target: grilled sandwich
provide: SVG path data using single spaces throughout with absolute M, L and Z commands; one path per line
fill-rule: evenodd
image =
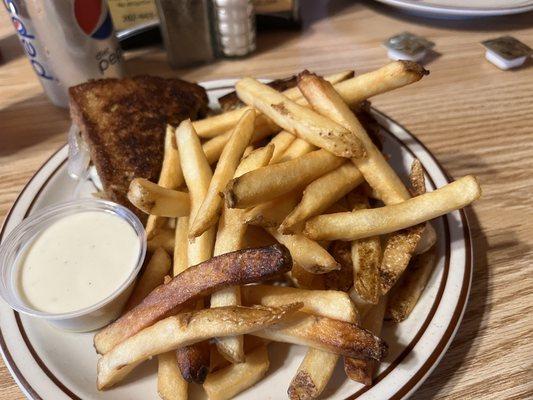
M 94 80 L 69 88 L 71 120 L 80 128 L 82 137 L 89 147 L 91 159 L 103 184 L 104 194 L 106 198 L 128 207 L 138 215 L 145 218 L 128 200 L 126 196 L 131 179 L 140 177 L 157 183 L 162 164 L 165 130 L 168 123 L 176 127 L 184 118 L 196 119 L 206 115 L 208 102 L 205 90 L 198 85 L 178 79 L 170 79 L 148 76 L 139 76 L 132 78 Z

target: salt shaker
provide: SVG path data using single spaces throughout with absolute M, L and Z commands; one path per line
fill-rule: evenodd
M 251 0 L 212 0 L 212 6 L 213 14 L 212 25 L 216 40 L 217 52 L 220 55 L 230 57 L 244 56 L 255 50 L 256 43 L 255 24 L 255 17 L 253 4 Z

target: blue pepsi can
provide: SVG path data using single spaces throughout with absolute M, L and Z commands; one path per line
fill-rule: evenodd
M 109 11 L 105 0 L 3 0 L 26 54 L 48 97 L 56 106 L 68 107 L 68 88 L 91 79 L 114 77 L 121 77 L 123 73 L 123 63 L 121 50 L 118 44 Z

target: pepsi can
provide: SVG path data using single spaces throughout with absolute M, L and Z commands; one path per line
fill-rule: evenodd
M 63 107 L 68 107 L 68 87 L 90 80 L 111 77 L 121 77 L 123 73 L 123 63 L 121 51 L 116 38 L 110 14 L 105 0 L 3 0 L 27 56 L 47 95 L 54 104 Z

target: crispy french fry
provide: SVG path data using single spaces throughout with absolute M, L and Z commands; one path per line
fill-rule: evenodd
M 414 258 L 400 282 L 391 290 L 387 310 L 387 319 L 391 319 L 396 322 L 404 321 L 411 313 L 424 289 L 436 263 L 436 248 L 434 247 L 427 252 L 419 255 Z
M 303 187 L 324 174 L 338 167 L 343 163 L 343 159 L 335 156 L 324 150 L 318 150 L 292 160 L 263 167 L 250 172 L 230 181 L 224 192 L 226 203 L 229 208 L 247 208 L 283 195 L 296 189 Z
M 144 329 L 118 345 L 98 360 L 97 377 L 97 386 L 99 390 L 107 389 L 120 381 L 138 365 L 153 356 L 200 342 L 215 337 L 231 336 L 250 333 L 259 329 L 281 322 L 300 308 L 301 304 L 297 303 L 277 308 L 261 307 L 248 308 L 238 306 L 199 310 L 168 317 Z
M 188 383 L 184 379 L 178 367 L 175 350 L 158 355 L 158 363 L 157 386 L 158 394 L 162 400 L 185 400 L 188 396 Z
M 354 288 L 362 300 L 372 304 L 378 304 L 380 293 L 380 267 L 382 255 L 380 238 L 377 236 L 352 241 L 351 247 L 351 255 L 354 275 Z
M 301 400 L 314 399 L 318 398 L 323 391 L 332 376 L 339 357 L 338 355 L 321 350 L 309 348 L 305 356 L 289 386 L 288 395 L 291 400 Z
M 324 280 L 325 288 L 331 290 L 338 290 L 346 293 L 353 285 L 353 266 L 351 258 L 351 246 L 349 242 L 335 241 L 329 245 L 328 250 L 340 267 L 338 270 L 332 271 L 324 275 Z
M 264 377 L 269 367 L 268 351 L 266 345 L 262 345 L 247 355 L 245 362 L 228 366 L 213 373 L 209 374 L 203 385 L 209 400 L 225 400 L 230 399 L 252 386 Z
M 155 234 L 147 242 L 147 251 L 151 252 L 155 251 L 158 247 L 162 247 L 167 253 L 172 253 L 174 250 L 174 246 L 175 240 L 174 235 L 174 231 L 170 229 L 160 228 L 162 229 L 157 229 Z
M 190 203 L 188 193 L 165 188 L 146 179 L 142 178 L 134 178 L 130 183 L 129 189 L 127 195 L 128 200 L 136 207 L 147 214 L 165 217 L 181 217 L 189 214 L 190 210 Z
M 379 268 L 381 291 L 382 294 L 386 294 L 394 285 L 407 267 L 411 258 L 423 237 L 430 238 L 434 236 L 430 234 L 424 235 L 427 223 L 422 223 L 393 233 L 387 238 L 384 249 L 382 262 Z M 411 170 L 410 177 L 412 189 L 412 195 L 417 196 L 426 193 L 424 174 L 423 168 L 420 162 L 416 158 L 412 165 Z M 432 228 L 430 231 L 435 232 Z
M 181 123 L 176 130 L 176 140 L 180 157 L 180 161 L 185 181 L 189 190 L 191 209 L 189 223 L 189 237 L 191 237 L 191 222 L 195 220 L 201 211 L 201 207 L 208 194 L 208 190 L 212 177 L 212 172 L 204 153 L 199 139 L 190 121 L 186 120 Z M 207 343 L 178 349 L 177 357 L 179 366 L 183 376 L 189 382 L 203 383 L 209 369 L 209 349 Z M 189 267 L 203 262 L 212 257 L 215 238 L 215 227 L 210 227 L 193 240 L 188 242 L 187 254 Z M 197 302 L 196 308 L 200 309 L 204 307 L 203 298 Z
M 332 86 L 315 75 L 301 75 L 298 86 L 313 108 L 349 130 L 361 140 L 367 152 L 367 157 L 354 159 L 353 161 L 371 187 L 376 191 L 385 204 L 392 204 L 402 202 L 410 197 L 409 193 L 397 175 L 374 144 L 355 115 Z
M 163 318 L 171 312 L 176 312 L 183 308 L 186 303 L 199 297 L 207 295 L 226 287 L 253 283 L 275 277 L 289 271 L 292 265 L 292 261 L 289 251 L 281 245 L 277 244 L 267 247 L 242 250 L 212 258 L 198 265 L 189 268 L 176 276 L 169 282 L 156 288 L 136 307 L 96 334 L 94 340 L 95 348 L 99 354 L 105 354 L 118 344 L 141 330 Z
M 314 274 L 307 271 L 296 263 L 294 263 L 292 270 L 288 274 L 291 281 L 297 288 L 313 290 L 322 290 L 326 289 L 324 281 L 324 274 Z
M 175 145 L 174 132 L 174 128 L 167 124 L 165 136 L 163 161 L 158 183 L 161 186 L 168 189 L 178 189 L 183 183 L 183 176 L 179 161 L 179 154 Z M 149 240 L 154 235 L 155 231 L 163 225 L 166 218 L 150 215 L 147 221 L 145 231 Z
M 275 229 L 271 228 L 267 228 L 267 231 L 280 243 L 288 248 L 295 262 L 310 273 L 321 274 L 334 270 L 339 269 L 339 265 L 331 255 L 321 245 L 314 241 L 309 239 L 302 234 L 286 235 L 280 233 Z
M 269 306 L 276 307 L 298 301 L 303 303 L 303 307 L 301 311 L 311 314 L 353 323 L 357 323 L 359 319 L 357 312 L 347 293 L 333 290 L 307 290 L 288 287 L 264 285 L 251 285 L 241 287 L 242 298 L 245 305 L 252 305 L 259 304 L 265 306 Z
M 295 136 L 290 133 L 286 131 L 281 131 L 273 137 L 270 143 L 275 146 L 273 155 L 271 161 L 273 164 L 279 161 L 283 155 L 283 154 L 295 140 Z
M 299 105 L 274 89 L 251 78 L 244 78 L 237 82 L 236 89 L 239 98 L 247 104 L 256 108 L 274 121 L 277 125 L 299 137 L 340 157 L 355 157 L 360 158 L 365 157 L 366 151 L 361 141 L 349 131 L 338 124 L 304 106 Z
M 229 209 L 224 206 L 222 215 L 219 222 L 214 251 L 215 256 L 241 249 L 243 245 L 244 237 L 246 230 L 246 226 L 243 222 L 243 210 L 239 209 Z M 268 164 L 273 154 L 273 145 L 268 145 L 267 147 L 261 148 L 254 151 L 241 161 L 234 175 L 239 176 L 245 173 Z M 217 341 L 217 346 L 219 353 L 232 362 L 237 363 L 244 361 L 243 336 L 220 338 Z M 240 305 L 240 288 L 238 286 L 227 288 L 212 294 L 211 299 L 211 307 L 217 307 L 235 305 Z
M 366 385 L 371 385 L 374 374 L 378 366 L 378 362 L 374 360 L 350 358 L 344 358 L 344 367 L 346 375 L 351 379 Z M 386 296 L 382 296 L 377 304 L 371 308 L 363 320 L 361 326 L 376 335 L 380 335 L 382 328 L 387 302 Z
M 193 125 L 199 136 L 203 138 L 210 138 L 221 135 L 222 133 L 230 131 L 237 123 L 247 109 L 247 107 L 243 107 L 234 110 L 193 122 Z M 340 82 L 353 77 L 353 71 L 343 71 L 325 77 L 325 79 L 333 84 Z M 302 100 L 302 95 L 296 86 L 283 92 L 284 95 L 294 100 Z M 263 116 L 257 125 L 264 125 L 269 123 Z
M 324 317 L 314 316 L 301 312 L 297 312 L 286 321 L 278 323 L 272 326 L 249 333 L 252 335 L 275 341 L 303 345 L 325 351 L 349 357 L 359 357 L 380 360 L 386 356 L 388 348 L 387 344 L 382 340 L 371 333 L 353 324 Z
M 218 162 L 214 173 L 203 201 L 197 212 L 189 233 L 189 237 L 197 237 L 206 231 L 216 223 L 223 204 L 221 193 L 227 184 L 233 177 L 245 149 L 248 145 L 252 136 L 255 117 L 255 110 L 247 110 L 233 131 L 231 137 L 226 145 Z
M 141 276 L 139 277 L 134 289 L 124 309 L 125 310 L 129 310 L 137 305 L 154 289 L 163 283 L 165 277 L 169 272 L 171 267 L 172 261 L 169 255 L 163 248 L 158 247 L 152 255 Z
M 356 166 L 351 163 L 345 163 L 336 169 L 320 177 L 308 185 L 304 191 L 300 202 L 283 221 L 279 228 L 282 233 L 292 233 L 296 232 L 299 225 L 309 218 L 320 214 L 324 212 L 335 203 L 360 184 L 363 180 L 362 175 Z
M 307 221 L 305 225 L 304 234 L 310 238 L 317 240 L 354 240 L 394 232 L 429 220 L 466 206 L 480 197 L 481 189 L 475 177 L 469 175 L 436 190 L 410 199 L 401 203 L 378 208 L 345 213 L 339 213 L 317 216 Z
M 353 287 L 359 298 L 362 302 L 374 305 L 378 303 L 380 296 L 380 270 L 382 257 L 381 240 L 379 236 L 375 236 L 357 240 L 351 242 L 350 259 L 353 270 Z M 353 211 L 368 209 L 369 205 L 368 198 L 363 194 L 351 192 L 346 198 Z

